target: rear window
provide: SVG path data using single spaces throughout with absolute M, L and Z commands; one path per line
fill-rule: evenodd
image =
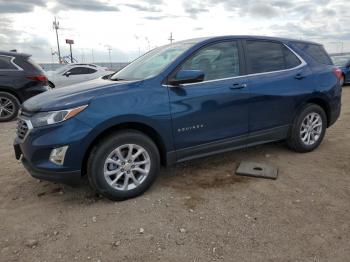
M 7 56 L 0 56 L 0 70 L 16 70 L 18 69 L 12 62 L 13 57 Z
M 293 68 L 301 64 L 301 62 L 298 57 L 285 46 L 283 44 L 274 42 L 249 40 L 245 43 L 247 43 L 247 47 L 248 57 L 250 68 L 250 73 L 260 73 L 278 71 Z
M 332 65 L 333 65 L 333 63 L 331 59 L 327 53 L 322 45 L 313 44 L 307 43 L 295 43 L 296 46 L 304 52 L 310 56 L 317 62 L 321 64 Z

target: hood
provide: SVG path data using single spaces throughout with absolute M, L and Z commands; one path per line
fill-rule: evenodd
M 97 96 L 105 95 L 111 93 L 120 92 L 126 90 L 132 86 L 138 85 L 141 81 L 115 81 L 105 80 L 100 78 L 93 80 L 48 91 L 33 97 L 26 101 L 22 105 L 22 109 L 28 112 L 53 111 L 71 108 L 87 104 L 89 103 L 91 99 Z

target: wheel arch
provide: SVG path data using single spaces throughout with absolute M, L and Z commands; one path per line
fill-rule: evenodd
M 123 130 L 135 130 L 140 132 L 148 136 L 156 145 L 159 151 L 161 161 L 161 165 L 165 166 L 167 163 L 167 149 L 164 141 L 159 133 L 155 129 L 148 125 L 143 123 L 137 122 L 123 122 L 125 123 L 120 123 L 109 127 L 99 132 L 97 136 L 92 140 L 87 149 L 85 153 L 83 158 L 81 171 L 82 175 L 85 175 L 87 171 L 87 165 L 88 159 L 94 146 L 105 137 L 115 132 Z
M 23 102 L 18 94 L 13 90 L 8 88 L 4 88 L 0 86 L 0 92 L 8 93 L 12 95 L 18 100 L 20 104 Z
M 297 113 L 295 117 L 299 116 L 298 115 L 304 107 L 308 104 L 315 104 L 319 106 L 323 109 L 326 114 L 327 120 L 327 127 L 329 127 L 330 123 L 331 115 L 331 111 L 330 106 L 326 99 L 319 97 L 315 97 L 307 100 L 298 108 Z

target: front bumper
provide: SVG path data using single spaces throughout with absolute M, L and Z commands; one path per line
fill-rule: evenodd
M 89 140 L 90 127 L 77 119 L 74 118 L 58 124 L 29 130 L 27 135 L 22 140 L 17 137 L 14 142 L 14 149 L 16 158 L 21 160 L 23 165 L 33 177 L 44 180 L 55 181 L 62 183 L 73 185 L 79 183 L 82 177 L 81 170 L 85 154 L 91 141 Z M 66 153 L 64 163 L 60 165 L 55 164 L 50 161 L 50 154 L 53 149 L 66 145 L 69 147 Z
M 81 172 L 80 170 L 74 171 L 59 172 L 55 171 L 41 170 L 34 167 L 24 158 L 22 158 L 21 161 L 26 170 L 29 172 L 32 177 L 43 180 L 52 181 L 74 186 L 79 184 L 80 183 L 82 179 Z

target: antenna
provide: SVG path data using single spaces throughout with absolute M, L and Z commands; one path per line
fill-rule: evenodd
M 171 45 L 172 43 L 175 39 L 173 38 L 173 34 L 171 31 L 170 36 L 168 40 L 170 41 Z
M 61 56 L 59 42 L 58 33 L 59 25 L 59 21 L 56 20 L 56 17 L 54 17 L 53 26 L 54 31 L 55 29 L 56 35 L 57 44 L 58 52 L 59 64 L 61 64 Z

